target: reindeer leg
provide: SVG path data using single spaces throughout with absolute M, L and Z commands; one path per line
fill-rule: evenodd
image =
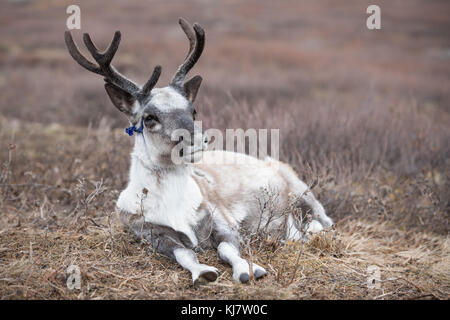
M 216 231 L 214 237 L 218 244 L 217 249 L 220 259 L 228 264 L 232 267 L 233 275 L 233 279 L 238 282 L 245 283 L 249 281 L 250 277 L 250 267 L 248 262 L 244 259 L 240 257 L 239 250 L 239 238 L 238 233 L 223 225 L 221 225 L 221 231 Z M 267 273 L 264 268 L 252 262 L 252 268 L 253 274 L 256 279 L 263 277 Z
M 316 199 L 311 191 L 306 191 L 302 196 L 306 203 L 311 207 L 312 211 L 313 220 L 317 220 L 323 227 L 324 228 L 328 228 L 332 226 L 333 225 L 333 221 L 326 215 L 325 210 L 320 202 Z M 318 229 L 317 224 L 317 223 L 313 226 L 311 226 L 312 230 L 315 230 L 312 232 L 316 232 L 321 231 L 320 226 Z
M 220 272 L 214 267 L 199 263 L 195 253 L 191 249 L 183 248 L 178 248 L 173 250 L 173 254 L 177 262 L 185 269 L 191 272 L 194 285 L 205 284 L 216 280 Z
M 289 213 L 287 220 L 286 229 L 286 240 L 289 241 L 293 240 L 294 241 L 298 241 L 304 239 L 304 237 L 302 234 L 302 233 L 297 227 L 294 220 L 292 213 Z
M 120 214 L 122 221 L 138 238 L 145 239 L 151 243 L 154 250 L 170 258 L 174 259 L 185 269 L 191 272 L 192 278 L 194 285 L 203 284 L 216 280 L 219 274 L 218 269 L 204 264 L 200 264 L 193 250 L 185 247 L 190 245 L 189 239 L 184 234 L 177 232 L 171 228 L 162 226 L 154 225 L 144 221 L 142 216 L 135 214 L 130 214 L 122 211 Z
M 176 260 L 183 268 L 191 273 L 193 284 L 196 285 L 205 284 L 216 280 L 220 272 L 214 267 L 199 263 L 196 255 L 193 250 L 185 247 L 186 239 L 182 239 L 182 234 L 178 233 L 167 227 L 159 227 L 162 229 L 153 233 L 152 240 L 153 247 L 160 253 Z
M 232 266 L 233 274 L 233 279 L 238 282 L 245 283 L 249 281 L 250 277 L 250 267 L 247 261 L 239 256 L 239 251 L 232 243 L 223 241 L 219 244 L 217 248 L 219 256 L 222 260 Z M 257 264 L 253 263 L 252 268 L 253 274 L 256 279 L 260 278 L 267 273 L 265 269 Z

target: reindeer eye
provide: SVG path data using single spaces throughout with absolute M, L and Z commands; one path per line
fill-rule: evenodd
M 144 120 L 147 127 L 150 128 L 156 124 L 157 122 L 158 124 L 158 118 L 156 116 L 152 115 L 147 115 L 149 116 L 146 116 L 145 120 Z

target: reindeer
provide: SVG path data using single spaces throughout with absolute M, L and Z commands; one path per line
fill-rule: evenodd
M 240 230 L 254 230 L 261 219 L 268 219 L 258 205 L 256 200 L 263 190 L 269 188 L 280 191 L 279 206 L 287 204 L 291 195 L 299 197 L 312 209 L 312 220 L 306 232 L 317 232 L 332 225 L 332 220 L 327 216 L 323 207 L 316 199 L 305 183 L 300 180 L 290 166 L 269 157 L 262 160 L 244 154 L 225 151 L 206 151 L 209 139 L 194 121 L 196 114 L 194 102 L 202 80 L 198 75 L 186 81 L 186 76 L 200 58 L 205 44 L 205 32 L 197 22 L 192 26 L 181 17 L 178 22 L 189 40 L 189 51 L 184 61 L 178 68 L 169 85 L 162 88 L 154 88 L 161 73 L 161 66 L 157 65 L 149 79 L 142 87 L 123 76 L 110 64 L 119 46 L 121 35 L 117 30 L 109 47 L 101 54 L 87 33 L 83 38 L 85 45 L 98 65 L 91 62 L 81 54 L 69 31 L 65 31 L 65 41 L 69 52 L 76 62 L 86 69 L 104 77 L 106 91 L 115 107 L 127 116 L 131 126 L 126 132 L 130 135 L 135 134 L 128 185 L 121 193 L 116 204 L 121 220 L 137 237 L 147 240 L 157 252 L 174 259 L 185 269 L 191 273 L 193 284 L 202 284 L 217 280 L 219 273 L 215 267 L 199 263 L 195 251 L 212 247 L 217 249 L 220 259 L 232 266 L 233 279 L 242 283 L 248 282 L 251 275 L 257 280 L 267 274 L 264 268 L 254 263 L 250 265 L 240 254 Z M 298 240 L 306 238 L 291 211 L 286 216 L 283 234 L 284 240 Z M 181 129 L 187 131 L 192 139 L 173 139 L 173 133 Z M 183 146 L 179 155 L 183 161 L 179 163 L 173 162 L 172 149 Z M 200 155 L 201 161 L 192 161 L 192 157 Z

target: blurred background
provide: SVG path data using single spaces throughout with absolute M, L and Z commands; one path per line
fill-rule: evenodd
M 280 159 L 291 164 L 313 190 L 334 220 L 363 218 L 397 223 L 401 228 L 447 236 L 449 231 L 450 193 L 450 2 L 446 0 L 376 1 L 381 9 L 381 30 L 367 30 L 367 8 L 373 1 L 358 0 L 332 1 L 283 0 L 277 1 L 248 0 L 128 1 L 48 1 L 2 0 L 0 4 L 0 201 L 2 227 L 30 224 L 35 228 L 50 230 L 72 226 L 89 226 L 92 220 L 100 225 L 107 212 L 112 212 L 118 193 L 126 184 L 132 140 L 122 131 L 129 123 L 113 106 L 106 95 L 101 77 L 81 68 L 69 55 L 64 42 L 68 6 L 75 3 L 81 7 L 81 30 L 72 33 L 83 52 L 89 56 L 82 43 L 82 32 L 88 32 L 99 48 L 106 48 L 116 30 L 122 31 L 122 42 L 112 62 L 120 72 L 139 83 L 145 83 L 156 64 L 162 65 L 162 74 L 157 87 L 165 86 L 187 53 L 188 42 L 178 23 L 178 17 L 200 23 L 206 31 L 206 49 L 189 76 L 201 75 L 204 79 L 197 98 L 198 119 L 203 121 L 204 128 L 280 128 Z
M 7 0 L 0 3 L 0 110 L 2 117 L 46 124 L 56 123 L 73 126 L 97 126 L 103 118 L 103 125 L 120 128 L 127 126 L 126 120 L 110 103 L 104 91 L 101 77 L 84 70 L 71 59 L 63 42 L 68 4 L 79 4 L 81 9 L 81 31 L 74 31 L 75 39 L 87 55 L 81 36 L 83 32 L 89 32 L 100 48 L 107 48 L 115 30 L 122 30 L 122 42 L 113 62 L 121 72 L 140 83 L 145 82 L 156 64 L 164 66 L 158 86 L 165 86 L 184 57 L 188 43 L 177 22 L 180 15 L 192 22 L 199 22 L 206 30 L 206 50 L 191 75 L 200 74 L 204 79 L 198 99 L 198 109 L 206 127 L 255 128 L 282 128 L 282 138 L 295 135 L 298 140 L 313 139 L 313 143 L 339 145 L 355 135 L 366 135 L 368 130 L 375 130 L 372 135 L 382 146 L 386 128 L 371 128 L 382 123 L 388 127 L 395 126 L 396 117 L 407 121 L 410 141 L 430 138 L 410 121 L 412 117 L 428 116 L 435 126 L 448 125 L 450 61 L 450 20 L 448 16 L 450 6 L 447 1 L 378 1 L 382 14 L 382 30 L 366 29 L 366 9 L 371 1 L 347 0 L 337 5 L 332 1 L 213 1 L 201 0 L 179 1 L 45 1 Z M 415 161 L 405 159 L 399 163 L 405 170 L 416 169 Z M 303 152 L 312 147 L 308 140 Z M 311 126 L 321 131 L 313 133 Z M 401 152 L 395 156 L 402 158 Z

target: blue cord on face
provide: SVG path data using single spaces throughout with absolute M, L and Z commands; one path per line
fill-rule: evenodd
M 125 129 L 125 132 L 130 136 L 132 136 L 134 132 L 141 133 L 143 132 L 143 117 L 141 120 L 141 124 L 139 128 L 136 128 L 134 125 Z

